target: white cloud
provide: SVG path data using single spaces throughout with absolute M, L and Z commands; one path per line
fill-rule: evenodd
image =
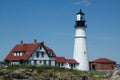
M 83 3 L 86 7 L 87 6 L 91 5 L 91 2 L 88 0 L 82 0 L 82 5 Z
M 91 4 L 90 0 L 80 0 L 72 3 L 75 5 L 79 5 L 84 6 L 90 6 Z
M 73 2 L 74 5 L 81 5 L 81 2 L 77 1 L 79 2 Z

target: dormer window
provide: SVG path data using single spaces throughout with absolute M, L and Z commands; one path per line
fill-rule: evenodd
M 52 51 L 48 51 L 49 56 L 53 56 L 53 55 Z
M 14 56 L 23 56 L 23 52 L 14 52 L 14 54 L 13 52 Z
M 50 51 L 52 50 L 48 51 L 48 54 L 51 55 L 52 51 Z

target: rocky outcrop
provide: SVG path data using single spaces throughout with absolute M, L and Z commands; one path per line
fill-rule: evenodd
M 11 78 L 22 79 L 34 80 L 34 79 L 37 75 L 38 74 L 36 70 L 30 69 L 21 69 L 13 71 L 10 75 Z
M 94 75 L 96 74 L 91 72 L 85 73 L 87 72 L 82 72 L 66 69 L 59 69 L 59 68 L 57 69 L 53 67 L 54 68 L 45 67 L 41 68 L 43 67 L 32 67 L 28 68 L 28 67 L 19 68 L 13 67 L 15 68 L 10 69 L 12 68 L 6 68 L 0 69 L 0 80 L 88 80 L 88 77 L 91 80 L 120 80 L 120 70 L 111 71 L 107 73 L 106 71 L 105 74 L 100 74 Z M 89 76 L 89 77 L 87 76 L 88 74 Z M 103 78 L 100 77 L 102 76 Z
M 30 80 L 34 80 L 34 76 L 35 78 L 38 74 L 36 70 L 30 69 L 20 69 L 12 71 L 11 71 L 7 69 L 1 69 L 0 72 L 0 80 L 10 80 L 8 79 L 12 80 L 17 79 L 15 80 L 19 79 L 23 79 L 21 80 L 25 79 Z
M 39 72 L 35 69 L 18 69 L 11 71 L 7 69 L 4 69 L 0 70 L 0 80 L 83 80 L 81 78 L 83 77 L 76 75 L 72 74 L 74 73 L 67 72 L 57 71 L 50 69 L 47 70 L 40 73 L 37 73 Z
M 108 80 L 120 80 L 120 70 L 115 70 L 110 79 Z

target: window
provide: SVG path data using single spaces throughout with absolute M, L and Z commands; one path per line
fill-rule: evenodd
M 40 59 L 39 63 L 43 62 L 41 61 Z
M 68 65 L 71 66 L 71 64 Z
M 86 54 L 85 50 L 84 53 L 85 54 Z
M 74 69 L 76 66 L 74 63 L 73 65 Z
M 24 53 L 20 52 L 19 55 L 22 56 L 23 54 Z
M 46 60 L 44 60 L 44 65 L 46 65 Z
M 49 60 L 49 66 L 51 66 L 51 60 Z
M 41 52 L 41 57 L 44 57 L 44 52 Z
M 48 55 L 51 56 L 52 56 L 52 51 L 48 51 Z
M 34 59 L 34 65 L 38 64 L 37 63 L 36 59 L 35 61 Z
M 23 52 L 14 52 L 14 54 L 13 52 L 14 56 L 23 56 Z
M 80 17 L 81 21 L 83 18 L 84 17 Z
M 49 55 L 52 51 L 48 51 Z
M 58 63 L 58 67 L 60 67 L 60 63 Z
M 39 47 L 41 51 L 42 47 L 42 46 Z
M 19 52 L 16 52 L 16 55 L 19 56 Z
M 14 56 L 17 56 L 16 53 L 17 52 L 14 52 Z
M 61 66 L 63 66 L 63 63 L 61 63 Z
M 36 52 L 36 57 L 39 57 L 39 52 Z

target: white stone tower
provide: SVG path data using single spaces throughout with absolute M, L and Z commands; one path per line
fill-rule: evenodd
M 79 14 L 78 12 L 77 14 L 76 18 L 77 16 L 75 27 L 75 38 L 74 47 L 74 51 L 73 58 L 78 62 L 79 62 L 78 70 L 83 70 L 88 71 L 89 69 L 88 55 L 87 51 L 86 36 L 86 30 L 87 26 L 85 24 L 85 14 L 80 10 Z

